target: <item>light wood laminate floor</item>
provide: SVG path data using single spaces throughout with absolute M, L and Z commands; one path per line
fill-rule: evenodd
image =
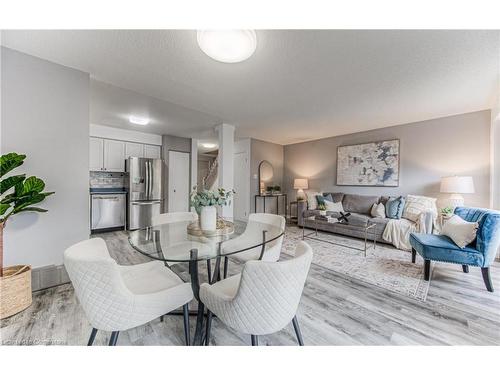
M 427 300 L 422 302 L 358 281 L 313 264 L 308 277 L 298 313 L 298 317 L 306 345 L 500 345 L 500 268 L 497 262 L 492 268 L 492 277 L 496 291 L 492 294 L 486 291 L 478 268 L 471 268 L 470 274 L 464 274 L 459 266 L 447 264 L 435 264 Z M 17 315 L 1 321 L 0 326 L 1 344 L 6 344 L 86 345 L 91 328 L 76 299 L 71 285 L 67 284 L 35 293 L 32 306 Z M 123 332 L 119 336 L 118 345 L 184 345 L 182 316 L 167 316 L 163 323 L 158 319 L 146 325 Z M 150 260 L 130 248 L 125 232 L 115 232 L 101 235 L 107 242 L 112 256 L 121 264 L 136 264 Z M 233 332 L 214 318 L 211 345 L 250 345 L 250 337 Z M 280 333 L 260 337 L 259 345 L 297 345 L 291 324 Z M 106 345 L 110 334 L 105 332 L 99 332 L 94 345 Z M 175 265 L 183 277 L 187 280 L 186 267 Z M 194 331 L 195 317 L 191 317 L 191 331 Z M 231 271 L 237 271 L 237 265 L 231 265 Z

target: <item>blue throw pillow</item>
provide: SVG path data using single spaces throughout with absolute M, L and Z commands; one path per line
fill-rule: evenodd
M 393 197 L 389 198 L 385 205 L 386 209 L 386 217 L 392 219 L 400 219 L 402 215 L 405 203 L 405 198 L 401 196 L 399 197 Z

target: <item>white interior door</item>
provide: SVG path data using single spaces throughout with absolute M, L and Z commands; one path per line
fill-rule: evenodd
M 249 213 L 249 165 L 247 152 L 240 152 L 234 154 L 234 187 L 235 193 L 233 201 L 234 207 L 234 219 L 237 220 L 247 221 Z
M 173 151 L 169 151 L 168 166 L 168 212 L 185 212 L 189 211 L 189 200 L 190 168 L 190 164 L 189 153 Z

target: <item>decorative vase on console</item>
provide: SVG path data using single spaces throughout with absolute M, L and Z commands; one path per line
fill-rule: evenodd
M 231 198 L 234 192 L 233 190 L 227 191 L 223 188 L 214 191 L 206 190 L 198 192 L 196 187 L 194 187 L 191 196 L 191 206 L 194 207 L 199 216 L 199 223 L 201 231 L 210 232 L 214 232 L 217 228 L 217 206 L 223 206 L 231 204 Z

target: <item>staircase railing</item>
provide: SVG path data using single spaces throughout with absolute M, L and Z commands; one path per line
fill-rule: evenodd
M 209 190 L 217 177 L 218 169 L 218 156 L 209 166 L 209 168 L 207 174 L 202 180 L 202 186 L 204 190 Z

